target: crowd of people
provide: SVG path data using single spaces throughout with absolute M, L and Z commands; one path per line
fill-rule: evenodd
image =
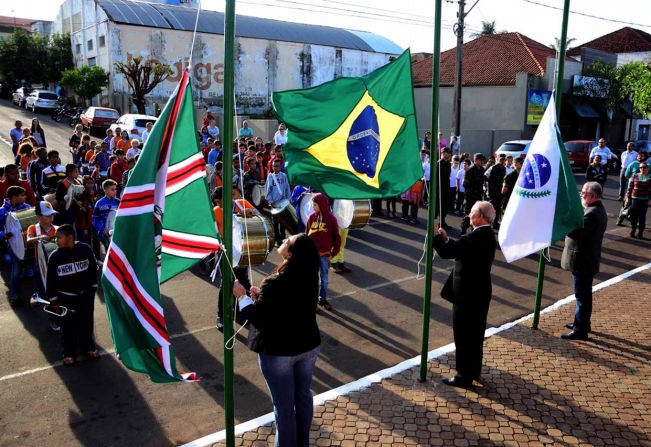
M 291 185 L 287 176 L 283 146 L 287 141 L 287 129 L 281 122 L 272 141 L 264 142 L 244 120 L 233 144 L 233 158 L 226 161 L 216 118 L 206 113 L 196 135 L 207 167 L 207 178 L 219 231 L 223 233 L 223 187 L 226 181 L 232 185 L 232 213 L 243 218 L 258 216 L 270 219 L 281 262 L 258 286 L 252 284 L 248 265 L 235 267 L 233 294 L 237 301 L 236 321 L 249 323 L 249 347 L 260 355 L 260 367 L 270 389 L 276 415 L 277 435 L 281 445 L 307 445 L 311 416 L 311 379 L 321 340 L 315 315 L 320 309 L 332 310 L 328 297 L 329 269 L 341 275 L 351 271 L 344 258 L 348 229 L 340 227 L 332 210 L 333 200 L 308 185 Z M 0 169 L 0 197 L 4 202 L 0 210 L 0 239 L 8 241 L 15 236 L 5 229 L 9 214 L 32 210 L 36 221 L 24 230 L 28 255 L 22 258 L 6 243 L 3 251 L 11 269 L 8 297 L 13 306 L 25 301 L 20 289 L 21 276 L 35 277 L 37 292 L 49 299 L 52 310 L 71 309 L 65 318 L 50 317 L 51 329 L 62 332 L 62 356 L 65 365 L 75 364 L 77 347 L 91 358 L 97 357 L 92 326 L 94 297 L 97 286 L 97 265 L 110 242 L 112 219 L 120 203 L 120 196 L 152 128 L 150 123 L 141 140 L 129 138 L 127 131 L 109 129 L 100 141 L 76 127 L 68 142 L 72 163 L 62 166 L 59 151 L 47 149 L 44 131 L 36 118 L 27 129 L 18 120 L 10 131 L 15 162 Z M 402 220 L 417 226 L 419 209 L 434 206 L 441 226 L 435 229 L 434 247 L 442 257 L 456 259 L 455 267 L 441 294 L 453 303 L 455 342 L 457 346 L 457 376 L 444 379 L 449 386 L 468 386 L 481 375 L 483 333 L 491 296 L 490 271 L 496 247 L 494 235 L 523 165 L 523 158 L 462 153 L 456 138 L 444 142 L 439 134 L 438 188 L 433 196 L 430 174 L 431 135 L 427 134 L 420 153 L 424 176 L 400 196 L 372 201 L 372 215 L 397 218 L 396 205 L 400 200 Z M 564 256 L 563 267 L 572 271 L 577 299 L 577 314 L 566 339 L 584 339 L 590 330 L 591 294 L 588 290 L 598 266 L 605 214 L 600 200 L 612 155 L 602 139 L 592 152 L 581 199 L 586 210 L 586 229 L 596 221 L 596 231 L 569 234 L 566 247 L 575 247 L 570 255 Z M 632 226 L 631 236 L 643 238 L 651 184 L 645 153 L 636 153 L 631 143 L 621 156 L 620 199 Z M 37 275 L 39 246 L 56 241 L 58 249 L 49 256 L 46 275 Z M 462 216 L 460 241 L 449 239 L 446 215 Z M 307 196 L 312 209 L 307 219 L 285 212 L 288 206 L 298 209 Z M 220 289 L 217 327 L 223 331 L 223 296 Z M 224 179 L 224 163 L 232 163 L 232 178 Z M 473 281 L 462 278 L 462 270 L 472 271 Z

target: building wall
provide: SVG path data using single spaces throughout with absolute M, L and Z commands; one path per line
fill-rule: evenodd
M 238 111 L 243 114 L 264 115 L 272 109 L 271 98 L 272 91 L 311 87 L 341 76 L 358 76 L 363 75 L 389 62 L 390 55 L 306 44 L 246 38 L 236 38 L 235 86 Z M 150 28 L 110 23 L 110 62 L 125 61 L 137 56 L 169 64 L 173 70 L 173 75 L 153 90 L 150 96 L 151 102 L 164 102 L 170 95 L 175 87 L 181 72 L 188 62 L 192 33 L 184 31 Z M 223 105 L 224 39 L 222 35 L 208 34 L 198 34 L 193 54 L 192 70 L 196 100 L 219 114 Z M 130 89 L 122 76 L 113 73 L 111 77 L 112 94 L 126 94 Z
M 526 131 L 525 127 L 528 77 L 526 73 L 520 73 L 517 77 L 515 86 L 481 86 L 463 87 L 462 94 L 461 133 L 462 148 L 464 152 L 491 154 L 504 141 L 523 138 Z M 431 111 L 432 91 L 431 87 L 420 87 L 414 89 L 414 94 L 419 136 L 423 136 L 425 132 L 431 128 Z M 452 131 L 452 123 L 454 87 L 440 87 L 439 116 L 439 128 L 448 141 Z
M 635 62 L 639 62 L 646 63 L 651 61 L 651 51 L 645 51 L 647 52 L 624 53 L 619 53 L 616 55 L 617 59 L 617 65 L 619 66 L 624 65 L 628 63 Z

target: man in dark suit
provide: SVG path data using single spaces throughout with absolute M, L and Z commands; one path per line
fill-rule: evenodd
M 581 199 L 584 210 L 584 221 L 583 228 L 575 230 L 566 237 L 564 248 L 561 259 L 561 267 L 572 272 L 574 288 L 576 299 L 576 309 L 574 323 L 565 325 L 573 331 L 562 335 L 562 339 L 577 340 L 586 340 L 591 329 L 590 322 L 592 310 L 592 284 L 594 276 L 598 273 L 601 257 L 602 241 L 607 225 L 607 213 L 601 201 L 602 193 L 602 187 L 596 182 L 586 182 L 583 186 L 581 192 Z
M 453 330 L 456 349 L 456 376 L 442 379 L 444 383 L 452 386 L 467 387 L 472 385 L 473 380 L 478 380 L 481 373 L 484 336 L 488 312 L 492 294 L 492 286 L 490 273 L 495 254 L 496 244 L 495 238 L 491 225 L 495 217 L 495 210 L 489 202 L 477 201 L 468 214 L 473 230 L 456 241 L 449 239 L 445 230 L 435 227 L 436 235 L 433 240 L 435 251 L 444 259 L 455 258 L 455 265 L 441 292 L 441 296 L 453 303 Z

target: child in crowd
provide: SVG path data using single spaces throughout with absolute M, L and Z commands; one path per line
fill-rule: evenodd
M 94 235 L 103 245 L 107 251 L 110 241 L 109 227 L 107 228 L 109 213 L 113 210 L 117 210 L 121 201 L 116 198 L 117 192 L 117 183 L 111 179 L 107 179 L 102 184 L 102 188 L 104 192 L 104 197 L 98 200 L 95 205 L 92 218 L 92 222 Z
M 7 196 L 0 210 L 0 239 L 7 241 L 16 236 L 21 237 L 23 235 L 15 235 L 5 230 L 8 214 L 12 212 L 29 209 L 31 207 L 26 203 L 26 190 L 18 186 L 10 186 L 7 190 Z M 22 261 L 12 249 L 9 243 L 7 249 L 10 258 L 11 266 L 11 270 L 8 293 L 10 305 L 14 306 L 19 303 L 22 267 Z

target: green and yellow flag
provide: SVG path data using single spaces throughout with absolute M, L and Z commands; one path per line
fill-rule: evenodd
M 340 78 L 309 89 L 274 92 L 272 98 L 277 119 L 287 125 L 287 142 L 284 147 L 288 175 L 291 183 L 309 185 L 335 199 L 357 199 L 389 197 L 398 195 L 410 188 L 424 174 L 420 158 L 413 94 L 410 54 L 408 49 L 397 59 L 365 76 L 357 78 Z

